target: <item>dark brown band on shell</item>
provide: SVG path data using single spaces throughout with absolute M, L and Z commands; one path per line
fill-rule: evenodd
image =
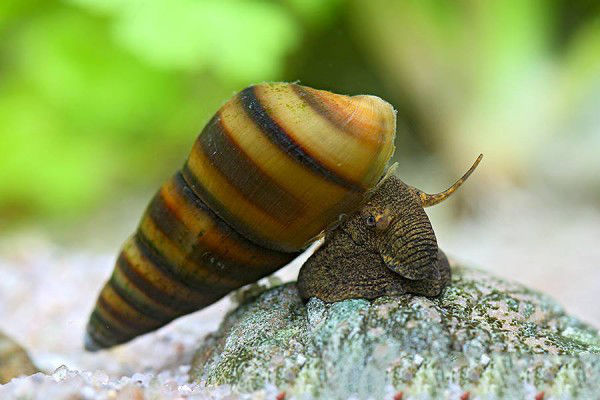
M 255 87 L 252 86 L 240 92 L 239 97 L 246 113 L 269 139 L 273 143 L 282 149 L 283 152 L 298 162 L 324 178 L 349 190 L 357 192 L 362 192 L 366 190 L 356 183 L 350 182 L 329 170 L 312 157 L 281 128 L 268 114 L 257 97 Z
M 235 230 L 257 245 L 268 249 L 272 249 L 272 244 L 265 238 L 257 236 L 253 229 L 246 225 L 232 214 L 209 192 L 205 189 L 203 185 L 198 181 L 193 173 L 186 164 L 182 170 L 182 175 L 189 186 L 198 197 L 205 203 L 210 206 L 211 210 L 217 215 L 221 221 L 228 220 L 235 228 Z
M 194 147 L 194 151 L 202 151 L 204 155 L 219 172 L 234 187 L 248 200 L 267 213 L 283 223 L 288 224 L 303 214 L 303 204 L 264 173 L 260 167 L 244 153 L 242 149 L 232 140 L 223 124 L 219 113 L 207 124 Z M 273 207 L 274 202 L 277 206 Z

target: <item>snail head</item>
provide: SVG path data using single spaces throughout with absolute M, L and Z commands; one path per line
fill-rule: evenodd
M 433 229 L 424 208 L 437 204 L 450 197 L 475 169 L 481 160 L 481 154 L 470 169 L 450 188 L 438 194 L 429 194 L 406 184 L 395 175 L 393 167 L 370 195 L 360 211 L 356 212 L 341 228 L 347 232 L 355 243 L 378 255 L 386 266 L 405 278 L 415 280 L 425 279 L 435 273 L 435 265 L 438 255 L 438 244 Z

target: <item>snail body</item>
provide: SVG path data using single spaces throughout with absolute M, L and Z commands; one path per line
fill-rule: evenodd
M 110 278 L 101 291 L 86 329 L 85 347 L 89 350 L 108 348 L 160 327 L 178 317 L 210 305 L 233 290 L 270 274 L 288 263 L 341 214 L 348 214 L 360 207 L 366 194 L 379 183 L 394 149 L 395 111 L 391 105 L 375 96 L 344 96 L 289 83 L 272 83 L 252 86 L 240 92 L 221 107 L 200 133 L 183 168 L 163 185 L 148 206 L 135 233 L 124 244 Z
M 406 184 L 393 174 L 389 174 L 368 197 L 362 207 L 334 229 L 328 232 L 322 245 L 304 264 L 299 273 L 297 285 L 302 298 L 316 297 L 328 303 L 353 298 L 371 299 L 385 295 L 399 295 L 408 293 L 433 297 L 439 295 L 444 287 L 449 284 L 451 277 L 449 262 L 442 250 L 438 248 L 436 236 L 424 208 L 438 203 L 449 197 L 468 177 L 481 161 L 481 154 L 467 173 L 445 192 L 433 195 L 427 194 Z

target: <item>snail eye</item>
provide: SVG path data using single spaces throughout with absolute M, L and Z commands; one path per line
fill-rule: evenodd
M 387 230 L 390 225 L 391 221 L 391 217 L 387 214 L 383 214 L 380 218 L 376 218 L 376 230 L 382 232 Z
M 376 220 L 375 216 L 371 215 L 369 215 L 366 219 L 366 224 L 371 227 L 375 226 L 377 221 Z

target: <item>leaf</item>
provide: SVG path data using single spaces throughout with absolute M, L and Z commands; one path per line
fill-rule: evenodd
M 176 1 L 162 0 L 125 2 L 113 0 L 106 2 L 95 0 L 71 0 L 76 3 L 112 15 L 114 19 L 114 34 L 119 42 L 143 60 L 166 70 L 211 71 L 226 80 L 230 79 L 240 81 L 272 80 L 281 74 L 284 57 L 298 44 L 300 31 L 292 15 L 280 4 L 260 1 L 222 0 L 182 0 Z

